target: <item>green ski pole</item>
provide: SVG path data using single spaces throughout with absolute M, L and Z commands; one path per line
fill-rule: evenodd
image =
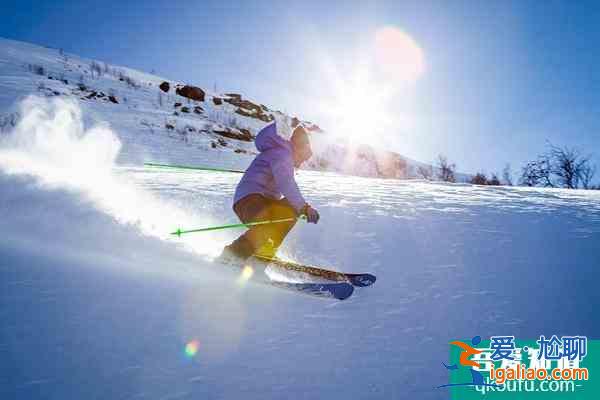
M 171 235 L 176 235 L 179 237 L 183 234 L 219 230 L 235 228 L 248 227 L 260 225 L 278 223 L 295 221 L 297 218 L 285 218 L 283 219 L 269 220 L 246 223 L 230 224 L 204 228 L 188 230 L 182 230 L 178 228 L 176 231 L 171 233 Z M 304 219 L 302 215 L 301 219 Z
M 205 171 L 220 172 L 243 173 L 245 172 L 241 170 L 225 169 L 216 168 L 202 167 L 189 166 L 181 165 L 168 164 L 148 163 L 144 163 L 144 166 L 162 168 L 178 169 L 189 170 L 196 170 Z

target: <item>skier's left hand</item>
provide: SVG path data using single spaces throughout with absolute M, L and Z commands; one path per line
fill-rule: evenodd
M 306 204 L 302 210 L 302 214 L 305 215 L 308 223 L 313 223 L 315 224 L 319 222 L 320 216 L 317 210 L 313 208 L 308 204 Z

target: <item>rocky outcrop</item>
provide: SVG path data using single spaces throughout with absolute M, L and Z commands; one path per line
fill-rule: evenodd
M 205 92 L 201 88 L 188 85 L 180 86 L 176 87 L 176 94 L 196 101 L 204 101 L 205 97 Z
M 164 81 L 159 86 L 159 87 L 163 92 L 168 93 L 170 89 L 170 84 L 168 82 Z
M 213 129 L 213 132 L 218 135 L 232 139 L 249 142 L 255 138 L 248 130 L 244 129 L 239 130 L 230 128 L 225 128 L 223 129 Z
M 264 122 L 270 122 L 274 120 L 274 117 L 270 114 L 258 113 L 254 111 L 246 111 L 245 109 L 241 108 L 237 108 L 235 111 L 236 114 L 246 117 L 258 119 Z
M 222 105 L 223 101 L 220 97 L 213 97 L 212 100 L 215 105 Z
M 248 137 L 252 139 L 254 139 L 254 137 L 250 131 L 248 129 L 240 128 L 240 132 L 246 137 Z
M 224 101 L 228 103 L 238 107 L 242 109 L 257 113 L 261 113 L 263 112 L 262 108 L 258 105 L 248 100 L 241 99 L 241 97 L 231 97 L 229 98 L 225 98 Z
M 229 96 L 223 100 L 232 105 L 238 107 L 235 111 L 238 115 L 258 119 L 264 122 L 270 122 L 274 120 L 274 117 L 270 114 L 265 113 L 263 107 L 248 100 L 242 99 L 241 95 L 231 93 L 226 95 Z
M 204 110 L 199 106 L 195 106 L 193 110 L 194 113 L 199 114 L 203 114 Z
M 246 117 L 253 117 L 256 115 L 252 113 L 244 110 L 245 109 L 237 108 L 235 111 L 236 114 Z
M 274 121 L 275 118 L 270 114 L 260 114 L 256 116 L 256 118 L 264 122 L 270 122 Z

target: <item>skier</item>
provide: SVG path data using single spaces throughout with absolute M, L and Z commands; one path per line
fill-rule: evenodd
M 253 226 L 223 250 L 219 261 L 227 263 L 242 263 L 252 255 L 270 258 L 274 258 L 281 243 L 295 224 L 295 219 L 303 215 L 309 223 L 317 223 L 320 217 L 318 212 L 305 201 L 294 178 L 294 170 L 311 157 L 312 152 L 307 132 L 301 124 L 293 130 L 290 140 L 286 140 L 277 134 L 276 123 L 274 122 L 261 130 L 256 137 L 255 144 L 259 153 L 245 172 L 235 191 L 233 210 L 243 223 L 290 218 L 295 218 L 291 221 Z

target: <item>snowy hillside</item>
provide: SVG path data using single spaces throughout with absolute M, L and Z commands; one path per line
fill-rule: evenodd
M 15 100 L 33 93 L 47 97 L 73 98 L 79 101 L 86 119 L 101 121 L 113 127 L 123 145 L 119 159 L 120 163 L 162 162 L 202 164 L 208 161 L 225 158 L 229 168 L 235 165 L 242 167 L 246 166 L 255 150 L 253 143 L 254 135 L 269 122 L 276 120 L 282 136 L 288 135 L 300 119 L 251 101 L 236 93 L 219 94 L 181 82 L 177 82 L 127 68 L 66 54 L 62 50 L 46 48 L 0 38 L 0 129 L 6 130 L 16 119 Z M 313 123 L 303 121 L 311 132 L 315 156 L 304 167 L 310 169 L 323 170 L 361 176 L 399 178 L 416 177 L 416 168 L 421 164 L 391 152 L 374 149 L 367 145 L 355 147 L 329 136 Z
M 481 186 L 353 177 L 311 170 L 300 173 L 297 180 L 306 197 L 322 214 L 318 225 L 298 224 L 282 247 L 283 257 L 346 271 L 372 271 L 379 279 L 372 287 L 358 289 L 350 299 L 340 302 L 298 295 L 249 281 L 211 261 L 240 231 L 200 233 L 177 238 L 168 234 L 178 227 L 194 228 L 237 221 L 231 209 L 231 197 L 240 175 L 226 173 L 145 169 L 140 162 L 149 160 L 241 168 L 250 159 L 252 143 L 227 138 L 223 147 L 214 129 L 231 117 L 204 100 L 202 113 L 174 113 L 175 94 L 165 94 L 160 108 L 159 89 L 162 79 L 123 70 L 127 76 L 147 85 L 134 89 L 112 74 L 84 78 L 85 92 L 78 87 L 80 60 L 69 55 L 66 73 L 57 51 L 1 40 L 0 45 L 0 104 L 4 114 L 0 153 L 0 399 L 318 399 L 447 399 L 449 391 L 435 387 L 448 382 L 448 344 L 451 340 L 504 334 L 533 339 L 542 334 L 599 336 L 597 284 L 600 241 L 600 191 L 591 191 Z M 239 126 L 253 131 L 264 121 L 244 116 Z M 30 72 L 27 64 L 41 65 L 54 79 Z M 186 123 L 198 130 L 187 136 L 176 130 Z M 168 131 L 162 125 L 175 121 L 177 128 Z M 118 104 L 104 98 L 114 96 Z

